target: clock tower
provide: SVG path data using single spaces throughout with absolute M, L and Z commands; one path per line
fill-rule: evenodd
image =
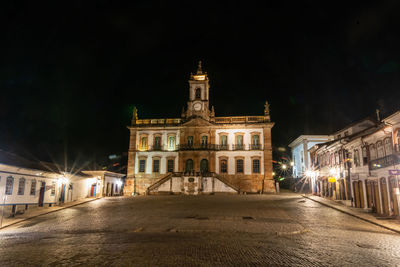
M 181 114 L 187 119 L 196 117 L 200 117 L 208 121 L 210 120 L 210 115 L 212 115 L 209 108 L 209 82 L 208 78 L 207 73 L 202 71 L 201 61 L 199 61 L 198 68 L 196 74 L 191 74 L 189 82 L 189 100 L 187 103 L 187 109 L 186 114 Z

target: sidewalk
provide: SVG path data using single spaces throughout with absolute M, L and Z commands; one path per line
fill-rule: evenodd
M 67 203 L 61 204 L 63 205 L 48 207 L 31 207 L 27 210 L 26 210 L 24 214 L 16 215 L 12 218 L 8 217 L 4 217 L 2 223 L 2 227 L 1 225 L 0 230 L 23 221 L 43 215 L 47 214 L 68 208 L 79 205 L 96 200 L 100 199 L 101 197 L 97 198 L 87 198 Z M 0 218 L 1 216 L 1 210 L 0 212 Z
M 390 230 L 400 234 L 400 219 L 378 219 L 374 214 L 367 211 L 363 209 L 345 206 L 344 204 L 328 199 L 317 196 L 311 195 L 301 195 L 304 197 L 329 207 L 360 219 Z

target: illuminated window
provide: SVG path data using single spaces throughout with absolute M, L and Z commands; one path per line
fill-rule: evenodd
M 146 160 L 142 159 L 140 160 L 139 161 L 139 172 L 144 173 L 146 168 Z
M 197 88 L 195 94 L 195 98 L 197 99 L 201 99 L 201 89 L 199 88 Z
M 35 195 L 36 189 L 36 185 L 37 183 L 35 179 L 33 179 L 32 181 L 31 179 L 31 184 L 30 195 Z
M 13 188 L 14 178 L 10 176 L 8 178 L 7 176 L 6 183 L 6 187 L 5 194 L 8 195 L 12 195 Z
M 18 195 L 24 195 L 25 184 L 25 180 L 24 178 L 20 178 L 19 180 L 18 189 Z
M 158 159 L 154 159 L 153 162 L 153 171 L 154 173 L 158 173 L 159 171 L 160 160 Z
M 51 196 L 54 196 L 55 195 L 56 187 L 56 182 L 52 182 L 51 189 Z
M 142 137 L 141 140 L 141 149 L 147 149 L 147 137 Z
M 244 163 L 242 159 L 237 159 L 236 162 L 236 172 L 239 173 L 243 173 L 244 169 Z
M 223 173 L 227 173 L 227 161 L 226 159 L 222 159 L 220 162 L 220 172 Z
M 258 159 L 254 159 L 253 162 L 253 173 L 260 173 L 260 160 Z
M 169 172 L 173 172 L 174 170 L 174 161 L 173 159 L 169 159 L 167 162 L 167 171 Z
M 236 138 L 236 145 L 243 145 L 243 135 L 237 135 Z
M 171 149 L 175 149 L 175 136 L 169 136 L 168 139 L 168 148 Z

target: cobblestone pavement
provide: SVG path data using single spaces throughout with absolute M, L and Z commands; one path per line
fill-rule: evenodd
M 276 195 L 225 195 L 203 196 L 153 196 L 130 198 L 106 198 L 28 220 L 0 231 L 0 266 L 29 265 L 48 265 L 157 266 L 179 265 L 202 266 L 250 266 L 259 265 L 292 266 L 400 266 L 400 235 L 332 209 L 294 194 Z

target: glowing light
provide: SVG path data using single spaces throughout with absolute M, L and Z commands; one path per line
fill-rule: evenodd
M 274 177 L 276 173 L 274 172 L 272 172 L 272 174 Z
M 119 186 L 123 185 L 122 184 L 122 181 L 120 180 L 119 180 L 115 183 Z
M 337 171 L 336 170 L 335 168 L 331 168 L 329 171 L 329 174 L 333 176 L 334 175 L 335 175 Z
M 204 75 L 193 75 L 194 80 L 205 80 L 206 78 L 206 76 Z
M 287 165 L 286 164 L 282 164 L 281 168 L 285 170 L 287 167 Z
M 294 166 L 294 162 L 292 160 L 290 163 L 291 166 Z
M 307 177 L 312 177 L 314 174 L 314 172 L 309 170 L 307 170 L 305 174 L 306 174 Z

